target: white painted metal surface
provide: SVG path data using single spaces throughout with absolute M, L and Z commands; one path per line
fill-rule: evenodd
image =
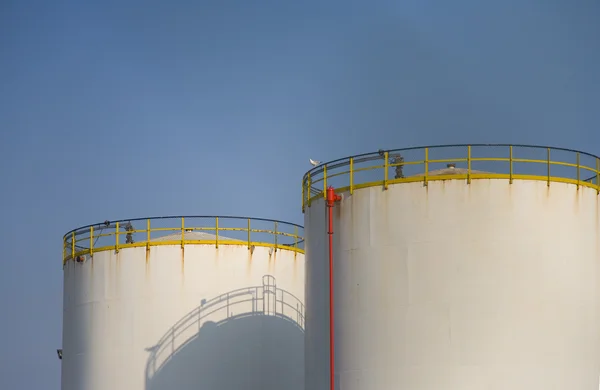
M 87 254 L 85 263 L 68 262 L 64 269 L 64 315 L 62 381 L 62 390 L 109 390 L 268 389 L 304 389 L 303 346 L 304 255 L 281 249 L 270 254 L 270 248 L 256 247 L 252 253 L 243 242 L 240 246 L 223 245 L 216 249 L 214 245 L 155 246 L 147 253 L 145 247 L 95 253 L 92 260 Z
M 391 185 L 387 191 L 379 187 L 356 190 L 352 196 L 345 192 L 343 201 L 334 208 L 334 229 L 336 368 L 337 387 L 342 390 L 574 390 L 597 390 L 600 365 L 600 219 L 599 198 L 595 190 L 567 184 L 516 180 L 512 185 L 503 180 L 475 180 L 469 185 L 463 180 L 436 182 Z M 306 308 L 306 390 L 328 389 L 328 292 L 326 208 L 321 198 L 306 209 L 305 218 L 307 269 Z

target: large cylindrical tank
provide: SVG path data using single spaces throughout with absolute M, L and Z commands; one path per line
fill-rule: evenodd
M 329 389 L 329 318 L 327 213 L 323 190 L 331 184 L 343 198 L 333 208 L 335 371 L 336 388 L 343 390 L 574 390 L 598 390 L 600 367 L 600 221 L 599 194 L 600 159 L 592 155 L 563 149 L 502 145 L 464 145 L 383 151 L 339 160 L 316 167 L 305 175 L 303 190 L 306 238 L 306 329 L 305 346 L 306 390 Z
M 62 390 L 139 390 L 254 389 L 258 390 L 303 389 L 304 307 L 304 277 L 303 230 L 301 226 L 269 220 L 226 217 L 178 217 L 111 221 L 74 230 L 64 237 L 64 308 L 62 362 Z

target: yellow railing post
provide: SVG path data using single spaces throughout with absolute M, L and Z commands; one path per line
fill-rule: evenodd
M 63 260 L 63 266 L 64 266 L 66 258 L 66 249 L 67 241 L 66 236 L 63 236 L 63 246 L 62 250 L 63 254 L 62 258 Z
M 327 165 L 324 165 L 323 168 L 323 198 L 326 198 L 327 194 Z
M 354 158 L 352 156 L 350 159 L 350 192 L 351 196 L 353 194 L 354 176 L 353 162 Z
M 512 184 L 513 182 L 513 147 L 511 144 L 509 147 L 509 161 L 510 169 L 509 180 L 509 184 Z
M 115 227 L 115 252 L 119 253 L 119 222 L 116 222 Z
M 597 194 L 600 194 L 600 158 L 597 158 L 596 161 L 596 174 L 597 172 L 596 178 Z
M 219 240 L 219 219 L 217 216 L 215 219 L 215 226 L 216 238 L 215 245 L 216 243 L 216 248 L 218 248 Z
M 278 230 L 278 224 L 276 220 L 274 223 L 274 228 L 275 246 L 275 251 L 277 251 L 278 247 L 278 233 L 277 228 Z
M 385 169 L 384 176 L 384 190 L 386 190 L 388 189 L 388 185 L 389 165 L 389 157 L 388 159 L 389 153 L 390 152 L 386 151 L 384 153 L 384 160 L 385 158 L 384 165 L 384 171 Z
M 312 184 L 311 175 L 309 171 L 307 181 L 307 204 L 309 208 L 311 205 L 311 194 Z
M 181 248 L 184 248 L 185 242 L 185 224 L 184 217 L 182 217 L 181 220 Z
M 75 232 L 72 232 L 71 250 L 71 259 L 74 259 L 75 251 Z
M 550 176 L 551 172 L 550 165 L 550 148 L 547 148 L 547 182 L 548 188 L 550 185 Z
M 467 179 L 467 184 L 470 184 L 471 182 L 471 145 L 468 145 L 468 149 L 467 162 L 468 166 Z
M 294 247 L 297 252 L 298 244 L 298 228 L 299 227 L 295 226 L 294 233 Z
M 93 249 L 94 243 L 93 239 L 94 233 L 94 229 L 92 225 L 90 228 L 90 257 L 94 256 L 93 255 Z
M 146 248 L 148 251 L 150 247 L 151 233 L 151 222 L 149 218 L 147 220 L 147 235 Z
M 577 188 L 579 191 L 580 183 L 580 154 L 581 153 L 577 152 Z
M 304 214 L 305 208 L 305 182 L 306 182 L 303 178 L 302 183 L 302 202 L 301 209 Z
M 424 168 L 424 186 L 427 186 L 428 184 L 428 172 L 429 148 L 425 148 Z
M 247 228 L 248 244 L 248 248 L 250 251 L 251 243 L 251 222 L 250 218 L 248 218 L 247 223 Z

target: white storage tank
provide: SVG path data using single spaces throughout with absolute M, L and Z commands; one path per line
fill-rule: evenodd
M 303 350 L 304 346 L 304 271 L 303 230 L 301 226 L 273 220 L 226 217 L 165 217 L 105 222 L 77 229 L 64 236 L 64 311 L 62 357 L 62 390 L 141 390 L 242 389 L 271 390 L 287 389 L 302 390 L 304 386 Z
M 304 176 L 303 186 L 306 238 L 306 329 L 305 346 L 306 390 L 329 389 L 329 289 L 327 219 L 324 189 L 332 185 L 343 199 L 333 207 L 335 371 L 336 388 L 342 390 L 595 390 L 599 389 L 600 355 L 600 219 L 599 196 L 600 158 L 586 153 L 556 148 L 501 145 L 457 145 L 383 151 L 342 159 L 315 167 Z

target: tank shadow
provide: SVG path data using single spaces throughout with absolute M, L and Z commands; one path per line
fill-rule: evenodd
M 155 346 L 149 349 L 150 353 L 146 369 L 146 390 L 247 390 L 289 390 L 304 390 L 304 308 L 301 302 L 291 294 L 276 287 L 274 277 L 266 275 L 263 279 L 263 286 L 245 288 L 229 292 L 204 303 L 175 324 Z

